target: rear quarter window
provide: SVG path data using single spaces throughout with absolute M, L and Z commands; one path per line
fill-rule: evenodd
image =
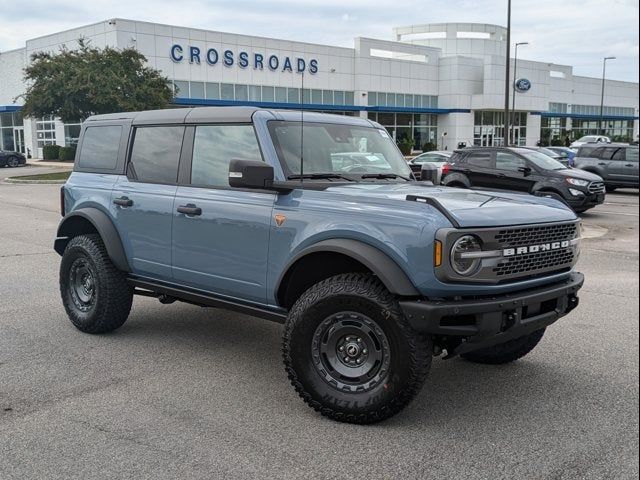
M 78 160 L 78 165 L 80 168 L 114 170 L 117 164 L 120 142 L 122 131 L 122 126 L 116 125 L 109 126 L 94 126 L 86 128 L 84 135 Z

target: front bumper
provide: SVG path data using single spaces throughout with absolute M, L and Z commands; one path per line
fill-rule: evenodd
M 568 205 L 575 210 L 587 209 L 592 208 L 603 203 L 605 199 L 605 193 L 594 193 L 584 192 L 584 195 L 576 197 L 572 195 L 567 201 Z
M 577 292 L 584 284 L 584 275 L 573 271 L 568 278 L 562 282 L 513 293 L 473 299 L 433 301 L 417 300 L 400 301 L 400 307 L 413 329 L 421 333 L 460 339 L 461 343 L 449 354 L 460 354 L 506 342 L 529 334 L 551 324 L 574 309 L 578 304 Z

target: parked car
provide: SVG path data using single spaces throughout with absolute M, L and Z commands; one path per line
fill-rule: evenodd
M 545 147 L 545 148 L 558 154 L 562 157 L 565 161 L 561 161 L 562 164 L 566 162 L 569 166 L 574 167 L 574 159 L 576 154 L 575 150 L 568 147 L 554 146 Z
M 535 151 L 537 151 L 550 157 L 561 163 L 567 167 L 571 166 L 567 157 L 560 154 L 546 147 L 529 146 L 521 147 Z
M 0 150 L 0 167 L 17 167 L 26 164 L 26 157 L 21 153 L 13 151 Z
M 555 199 L 494 192 L 469 192 L 413 181 L 408 164 L 383 126 L 366 119 L 306 112 L 301 129 L 302 112 L 240 107 L 211 107 L 108 114 L 90 117 L 82 124 L 74 170 L 61 190 L 62 218 L 53 247 L 62 256 L 59 275 L 62 304 L 75 328 L 94 335 L 115 330 L 126 322 L 135 294 L 158 298 L 162 304 L 178 300 L 202 306 L 223 308 L 284 323 L 281 349 L 288 378 L 303 400 L 321 414 L 339 421 L 363 424 L 381 421 L 401 411 L 420 391 L 435 355 L 461 355 L 472 363 L 503 364 L 517 360 L 536 348 L 547 327 L 577 307 L 584 276 L 573 270 L 580 253 L 580 225 L 576 214 Z M 360 162 L 361 172 L 347 171 L 336 154 L 352 155 L 354 148 L 375 152 L 374 166 Z M 377 159 L 389 166 L 381 172 Z
M 449 151 L 429 151 L 421 154 L 411 159 L 408 163 L 417 180 L 421 179 L 422 164 L 429 163 L 437 167 L 438 171 L 438 180 L 437 182 L 439 185 L 442 174 L 442 167 L 447 163 L 453 152 Z
M 609 137 L 601 135 L 588 135 L 582 137 L 575 141 L 571 143 L 570 148 L 577 148 L 585 144 L 590 143 L 611 143 L 611 139 Z
M 594 173 L 602 177 L 609 192 L 622 187 L 639 188 L 639 147 L 625 144 L 609 144 L 605 146 L 601 145 L 588 144 L 579 148 L 574 160 L 576 168 L 589 172 Z
M 486 147 L 478 147 L 456 151 L 450 160 L 450 165 L 444 169 L 442 184 L 449 186 L 478 189 L 500 189 L 540 195 L 549 195 L 562 200 L 575 211 L 581 213 L 605 201 L 605 186 L 602 178 L 595 174 L 575 169 L 570 169 L 546 155 L 526 148 Z

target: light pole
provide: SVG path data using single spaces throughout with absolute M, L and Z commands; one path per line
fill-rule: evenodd
M 505 84 L 504 113 L 504 123 L 503 142 L 504 146 L 508 146 L 508 141 L 510 129 L 509 126 L 509 87 L 510 65 L 510 47 L 511 25 L 511 0 L 508 0 L 507 23 L 506 48 Z
M 512 108 L 511 110 L 513 118 L 512 122 L 511 141 L 512 145 L 515 141 L 515 109 L 516 91 L 517 69 L 517 57 L 518 47 L 522 45 L 528 45 L 530 42 L 520 42 L 515 44 L 514 61 L 514 74 L 513 78 L 512 99 Z
M 610 57 L 606 57 L 603 59 L 603 63 L 602 86 L 601 92 L 600 115 L 600 131 L 603 136 L 605 132 L 603 126 L 603 112 L 604 100 L 605 80 L 606 64 L 607 60 L 613 60 L 617 58 L 612 56 Z

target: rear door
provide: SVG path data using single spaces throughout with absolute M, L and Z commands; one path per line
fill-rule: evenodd
M 173 220 L 173 204 L 177 186 L 178 166 L 185 127 L 181 125 L 164 125 L 162 126 L 138 126 L 133 129 L 127 164 L 127 176 L 120 177 L 112 191 L 110 208 L 121 236 L 128 260 L 134 274 L 168 281 L 172 279 L 171 266 L 171 228 Z
M 180 182 L 173 207 L 172 247 L 173 251 L 173 277 L 180 284 L 212 293 L 259 303 L 266 303 L 266 284 L 268 249 L 272 211 L 276 196 L 273 191 L 242 190 L 229 187 L 228 180 L 229 161 L 233 158 L 263 160 L 253 126 L 248 124 L 189 125 L 186 137 L 187 159 L 181 163 Z
M 613 182 L 624 182 L 626 177 L 625 173 L 625 149 L 621 147 L 605 147 L 600 154 L 599 165 L 604 164 L 606 180 Z
M 624 159 L 621 161 L 621 173 L 622 179 L 625 184 L 637 186 L 639 183 L 639 149 L 632 147 L 623 147 L 615 154 Z
M 477 188 L 497 188 L 497 180 L 493 166 L 494 162 L 494 153 L 491 151 L 475 151 L 469 153 L 465 156 L 464 160 L 456 165 L 456 170 L 465 174 L 471 183 L 472 187 Z
M 498 151 L 496 154 L 496 172 L 503 189 L 525 192 L 530 192 L 536 181 L 536 170 L 532 169 L 527 173 L 522 170 L 530 167 L 525 159 L 511 152 L 505 151 Z

